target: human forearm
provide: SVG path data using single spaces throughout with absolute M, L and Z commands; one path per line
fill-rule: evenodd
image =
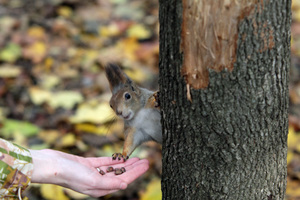
M 141 175 L 148 169 L 149 165 L 147 160 L 140 160 L 137 158 L 130 159 L 124 163 L 121 161 L 114 161 L 109 157 L 89 158 L 85 158 L 52 150 L 30 150 L 32 156 L 34 167 L 32 178 L 32 182 L 41 183 L 48 183 L 60 185 L 88 195 L 97 197 L 105 195 L 121 189 L 125 189 L 127 185 Z M 108 166 L 125 167 L 127 172 L 118 176 L 112 174 L 100 175 L 97 169 L 98 167 L 104 169 Z

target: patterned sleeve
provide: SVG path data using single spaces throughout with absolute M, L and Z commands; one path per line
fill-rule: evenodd
M 0 199 L 18 199 L 18 191 L 20 188 L 22 192 L 29 185 L 33 169 L 32 159 L 29 150 L 7 141 L 0 138 Z

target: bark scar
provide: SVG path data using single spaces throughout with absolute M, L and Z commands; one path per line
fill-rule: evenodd
M 256 4 L 263 8 L 263 1 L 253 0 L 208 0 L 204 1 L 194 0 L 182 0 L 183 10 L 183 17 L 181 35 L 181 50 L 184 56 L 181 73 L 187 84 L 188 94 L 187 96 L 191 102 L 190 88 L 199 89 L 206 88 L 209 83 L 209 69 L 219 72 L 225 69 L 232 71 L 234 64 L 236 61 L 236 54 L 238 35 L 238 26 L 241 19 L 243 19 L 251 14 Z

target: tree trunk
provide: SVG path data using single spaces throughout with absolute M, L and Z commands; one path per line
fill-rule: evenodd
M 189 59 L 200 59 L 202 63 L 206 54 L 204 50 L 190 52 L 186 49 L 194 42 L 182 46 L 186 38 L 182 37 L 182 30 L 183 20 L 187 20 L 183 15 L 183 6 L 189 0 L 160 0 L 160 84 L 160 96 L 162 115 L 163 139 L 163 162 L 162 185 L 163 199 L 220 200 L 244 200 L 248 199 L 259 200 L 264 199 L 269 200 L 284 199 L 286 184 L 286 164 L 288 121 L 288 79 L 290 60 L 290 46 L 291 0 L 257 0 L 252 8 L 247 8 L 248 13 L 238 16 L 235 51 L 236 57 L 230 60 L 232 66 L 219 68 L 215 62 L 211 62 L 212 66 L 206 66 L 200 65 L 201 70 L 208 73 L 192 76 L 196 79 L 202 76 L 201 80 L 196 80 L 196 84 L 190 82 L 188 74 L 183 68 L 183 63 Z M 197 4 L 218 2 L 223 0 L 190 0 Z M 197 42 L 204 29 L 193 29 L 196 33 L 193 39 Z M 196 87 L 207 74 L 206 84 Z M 195 62 L 188 61 L 192 68 Z M 216 13 L 210 13 L 211 17 Z

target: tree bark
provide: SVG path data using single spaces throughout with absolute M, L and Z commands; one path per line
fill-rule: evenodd
M 288 80 L 290 60 L 290 46 L 291 0 L 264 0 L 260 10 L 256 9 L 252 14 L 242 19 L 238 24 L 238 34 L 235 60 L 232 71 L 226 69 L 219 71 L 208 69 L 209 75 L 209 85 L 202 89 L 191 89 L 190 94 L 192 102 L 188 100 L 189 93 L 186 80 L 182 74 L 182 68 L 184 53 L 180 47 L 182 41 L 181 37 L 182 13 L 182 0 L 160 0 L 159 18 L 160 22 L 160 96 L 162 115 L 163 141 L 163 158 L 162 187 L 163 199 L 219 200 L 264 199 L 269 200 L 284 199 L 286 184 L 286 164 L 288 121 Z M 265 34 L 272 35 L 274 44 L 265 46 L 264 39 Z

